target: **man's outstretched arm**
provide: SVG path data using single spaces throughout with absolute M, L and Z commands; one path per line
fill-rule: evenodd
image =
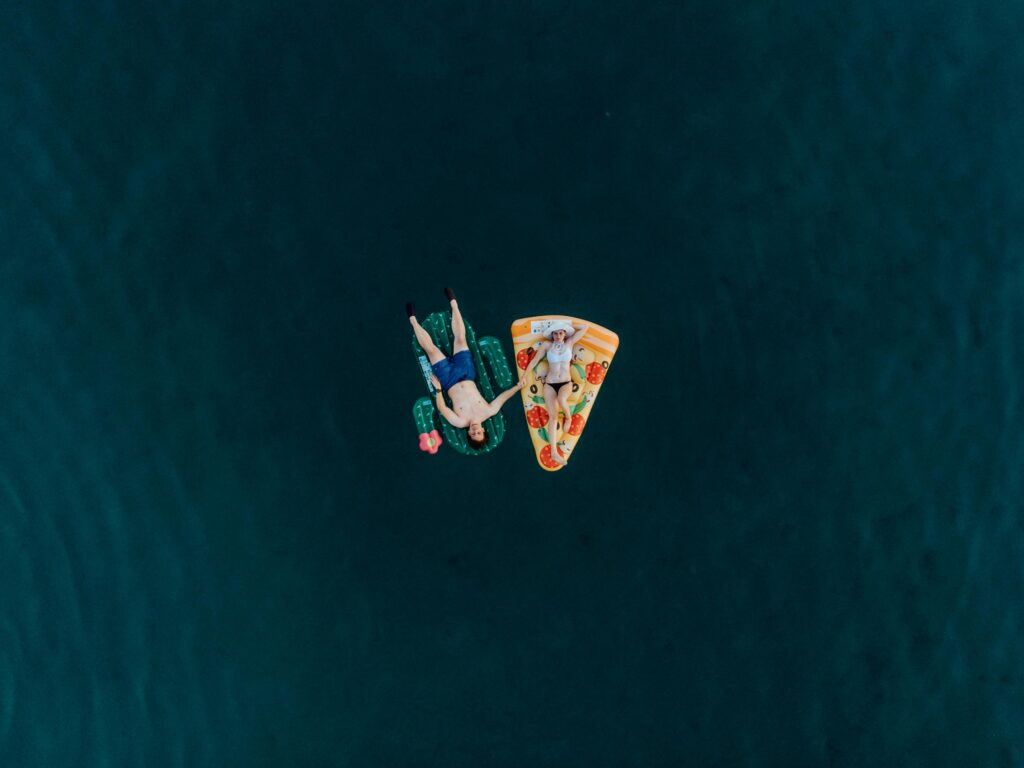
M 512 397 L 521 390 L 526 383 L 526 378 L 524 375 L 517 383 L 507 390 L 498 395 L 489 405 L 489 410 L 490 416 L 496 415 L 504 404 Z
M 460 429 L 468 427 L 469 423 L 449 408 L 446 403 L 438 380 L 435 376 L 431 376 L 431 381 L 437 391 L 435 395 L 435 405 L 440 414 L 454 427 Z

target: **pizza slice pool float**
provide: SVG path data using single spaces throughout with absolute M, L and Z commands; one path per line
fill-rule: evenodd
M 619 343 L 618 335 L 599 325 L 577 318 L 560 315 L 544 315 L 515 320 L 511 327 L 517 376 L 521 375 L 546 339 L 545 332 L 553 323 L 560 322 L 589 326 L 583 338 L 574 344 L 570 364 L 572 391 L 568 398 L 570 414 L 560 411 L 552 424 L 543 393 L 543 381 L 547 372 L 546 358 L 538 365 L 530 385 L 521 390 L 525 418 L 536 457 L 541 467 L 548 471 L 556 471 L 564 467 L 552 459 L 550 442 L 551 430 L 555 430 L 557 451 L 568 461 L 577 445 L 587 423 Z

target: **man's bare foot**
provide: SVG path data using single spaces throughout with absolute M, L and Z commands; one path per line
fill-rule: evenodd
M 552 450 L 551 455 L 552 459 L 557 463 L 564 466 L 567 465 L 567 459 L 563 457 L 559 450 L 556 448 Z

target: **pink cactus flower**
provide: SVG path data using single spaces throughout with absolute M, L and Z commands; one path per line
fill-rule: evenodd
M 419 444 L 420 450 L 428 452 L 435 455 L 443 441 L 437 430 L 433 429 L 429 433 L 425 432 L 419 435 Z

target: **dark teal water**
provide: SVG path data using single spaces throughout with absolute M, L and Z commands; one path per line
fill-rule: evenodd
M 1023 9 L 995 3 L 428 3 L 187 3 L 16 3 L 0 11 L 0 345 L 0 756 L 11 766 L 1024 766 L 1022 415 Z M 483 459 L 419 454 L 410 408 L 422 390 L 401 305 L 443 309 L 442 285 L 454 285 L 472 325 L 505 341 L 513 317 L 553 311 L 586 317 L 618 331 L 623 343 L 569 471 L 550 476 L 538 470 L 514 409 L 502 449 Z

